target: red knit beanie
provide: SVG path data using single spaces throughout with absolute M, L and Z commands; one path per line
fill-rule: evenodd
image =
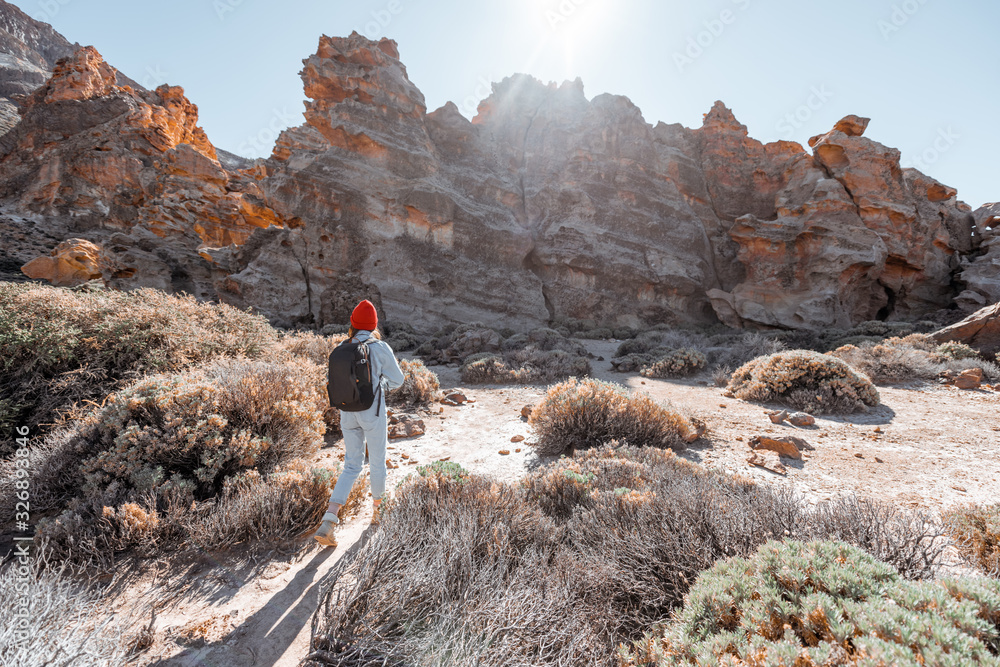
M 375 306 L 367 299 L 360 302 L 354 310 L 351 316 L 350 321 L 351 326 L 360 331 L 374 331 L 378 325 L 378 318 Z

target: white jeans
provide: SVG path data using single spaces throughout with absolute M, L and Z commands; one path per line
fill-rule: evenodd
M 381 403 L 378 416 L 374 414 L 374 409 L 361 412 L 341 412 L 341 429 L 343 433 L 345 446 L 345 456 L 344 467 L 332 493 L 330 502 L 344 505 L 356 480 L 362 471 L 364 462 L 366 443 L 369 457 L 371 492 L 374 500 L 380 500 L 384 494 L 387 475 L 386 459 L 388 422 L 384 402 L 380 391 L 377 401 Z

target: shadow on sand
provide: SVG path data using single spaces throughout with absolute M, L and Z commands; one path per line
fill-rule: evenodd
M 273 595 L 270 600 L 225 637 L 216 642 L 199 647 L 191 647 L 174 656 L 150 663 L 150 667 L 231 667 L 238 664 L 248 667 L 271 667 L 280 659 L 295 640 L 302 628 L 310 624 L 325 588 L 336 583 L 327 576 L 313 582 L 318 569 L 337 552 L 331 548 L 319 549 L 304 567 L 298 571 L 288 585 Z M 352 546 L 341 555 L 340 559 L 351 559 L 369 541 L 377 529 L 370 525 Z M 340 568 L 334 568 L 330 574 L 337 572 Z

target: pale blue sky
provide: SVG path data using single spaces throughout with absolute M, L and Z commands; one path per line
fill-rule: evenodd
M 607 92 L 625 95 L 641 108 L 647 122 L 677 122 L 695 128 L 716 99 L 722 99 L 759 140 L 793 139 L 803 144 L 849 112 L 873 118 L 866 135 L 902 151 L 904 166 L 915 166 L 959 190 L 959 197 L 974 206 L 999 199 L 997 109 L 1000 105 L 1000 50 L 995 46 L 1000 4 L 983 0 L 856 0 L 823 3 L 788 0 L 715 0 L 700 3 L 669 0 L 510 0 L 487 2 L 449 0 L 178 0 L 154 3 L 128 0 L 28 0 L 18 5 L 31 16 L 49 22 L 70 40 L 96 46 L 111 64 L 148 87 L 166 82 L 182 86 L 200 109 L 202 124 L 215 145 L 251 158 L 269 154 L 278 129 L 302 122 L 301 61 L 315 51 L 320 34 L 345 35 L 355 29 L 372 37 L 388 36 L 398 41 L 402 60 L 432 110 L 451 100 L 469 117 L 489 90 L 487 83 L 523 71 L 548 82 L 582 77 L 588 97 Z

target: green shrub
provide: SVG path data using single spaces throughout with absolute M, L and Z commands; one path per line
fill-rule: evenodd
M 436 461 L 430 465 L 418 466 L 416 469 L 417 474 L 423 477 L 441 476 L 456 481 L 467 478 L 469 474 L 461 465 L 455 462 L 447 461 Z
M 673 350 L 661 357 L 651 365 L 642 369 L 641 373 L 644 377 L 653 378 L 661 378 L 680 377 L 694 374 L 705 368 L 707 361 L 706 356 L 697 350 L 686 348 Z
M 41 435 L 66 412 L 86 401 L 100 401 L 109 393 L 150 372 L 170 372 L 214 358 L 241 355 L 256 359 L 272 349 L 278 336 L 263 318 L 225 305 L 201 303 L 189 296 L 173 296 L 154 290 L 83 292 L 28 283 L 0 283 L 0 383 L 4 397 L 0 404 L 0 456 L 9 455 L 14 449 L 13 427 L 29 425 L 33 436 Z
M 424 363 L 420 360 L 412 360 L 400 359 L 399 364 L 404 374 L 404 384 L 388 393 L 388 399 L 391 404 L 424 405 L 434 401 L 438 394 L 440 387 L 437 375 L 425 367 Z
M 762 402 L 779 402 L 814 414 L 863 411 L 879 404 L 879 395 L 869 378 L 857 372 L 845 362 L 835 357 L 805 350 L 793 350 L 755 359 L 735 371 L 727 387 L 726 395 L 744 400 Z
M 991 505 L 970 505 L 954 509 L 945 513 L 943 519 L 948 532 L 955 541 L 962 555 L 986 572 L 1000 577 L 1000 503 Z
M 700 434 L 696 426 L 688 419 L 669 407 L 661 406 L 646 394 L 629 394 L 623 386 L 592 379 L 582 380 L 571 379 L 551 387 L 542 401 L 532 412 L 530 422 L 539 437 L 535 449 L 542 455 L 557 456 L 567 451 L 599 446 L 611 440 L 617 440 L 625 444 L 682 450 Z
M 891 567 L 858 549 L 839 542 L 771 542 L 762 545 L 752 557 L 723 560 L 699 576 L 682 609 L 657 639 L 649 637 L 628 654 L 626 664 L 651 666 L 716 664 L 813 666 L 828 665 L 921 665 L 1000 664 L 996 656 L 1000 637 L 996 610 L 1000 604 L 1000 583 L 987 581 L 906 582 Z

